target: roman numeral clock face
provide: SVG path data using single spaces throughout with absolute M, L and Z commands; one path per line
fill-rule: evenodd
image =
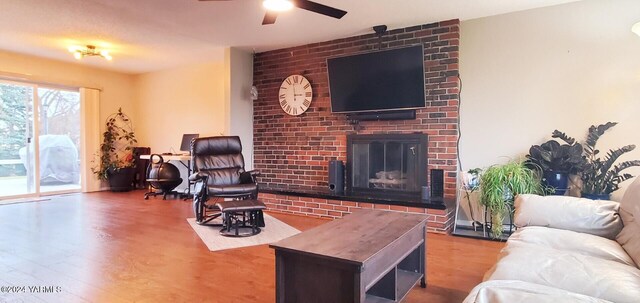
M 312 100 L 312 88 L 310 82 L 304 77 L 300 75 L 291 75 L 284 80 L 279 91 L 279 103 L 284 112 L 290 115 L 295 116 L 301 115 L 303 113 L 310 107 Z

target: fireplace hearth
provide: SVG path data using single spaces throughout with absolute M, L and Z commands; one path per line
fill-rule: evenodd
M 427 185 L 426 175 L 427 169 L 427 134 L 374 134 L 372 135 L 347 135 L 347 193 L 354 195 L 377 196 L 388 198 L 403 198 L 420 196 L 422 187 Z

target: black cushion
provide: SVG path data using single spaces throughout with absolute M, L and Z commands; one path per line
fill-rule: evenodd
M 257 210 L 261 210 L 266 209 L 266 206 L 261 202 L 257 200 L 234 200 L 232 201 L 221 201 L 215 204 L 222 212 L 239 212 Z
M 240 139 L 238 136 L 219 136 L 213 137 L 198 138 L 193 141 L 192 150 L 192 155 L 216 155 L 239 154 L 242 152 L 242 147 Z
M 215 196 L 244 195 L 253 193 L 257 192 L 257 183 L 251 183 L 249 184 L 241 184 L 219 185 L 213 185 L 208 186 L 209 194 Z

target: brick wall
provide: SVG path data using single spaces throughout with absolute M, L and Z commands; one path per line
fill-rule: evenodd
M 441 22 L 392 30 L 385 34 L 381 42 L 375 34 L 364 35 L 266 52 L 257 54 L 254 61 L 254 82 L 258 89 L 259 97 L 254 103 L 254 167 L 261 172 L 260 182 L 264 185 L 298 185 L 307 189 L 326 188 L 328 180 L 327 171 L 328 161 L 334 159 L 346 161 L 346 134 L 364 134 L 423 133 L 429 134 L 428 167 L 445 169 L 445 197 L 452 198 L 456 196 L 458 97 L 459 20 L 449 20 Z M 361 121 L 359 131 L 347 120 L 345 114 L 331 114 L 326 58 L 349 55 L 383 49 L 389 49 L 420 44 L 424 47 L 425 84 L 427 108 L 417 110 L 417 119 L 398 121 Z M 313 85 L 313 101 L 308 111 L 300 116 L 292 117 L 283 112 L 278 103 L 278 91 L 283 79 L 292 74 L 303 74 Z

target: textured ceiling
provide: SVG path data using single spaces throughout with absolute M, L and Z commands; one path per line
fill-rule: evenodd
M 570 0 L 392 0 L 319 0 L 315 1 L 349 11 L 341 21 L 298 9 L 280 14 L 275 25 L 261 26 L 264 11 L 260 0 L 240 0 L 216 2 L 199 2 L 195 0 L 0 0 L 0 50 L 15 52 L 67 61 L 76 61 L 66 49 L 73 44 L 93 44 L 110 50 L 115 60 L 108 62 L 99 58 L 85 58 L 80 63 L 130 73 L 140 73 L 158 70 L 180 65 L 222 59 L 224 47 L 238 47 L 250 50 L 262 51 L 369 33 L 373 25 L 386 24 L 390 29 L 457 18 L 463 20 L 576 1 Z

